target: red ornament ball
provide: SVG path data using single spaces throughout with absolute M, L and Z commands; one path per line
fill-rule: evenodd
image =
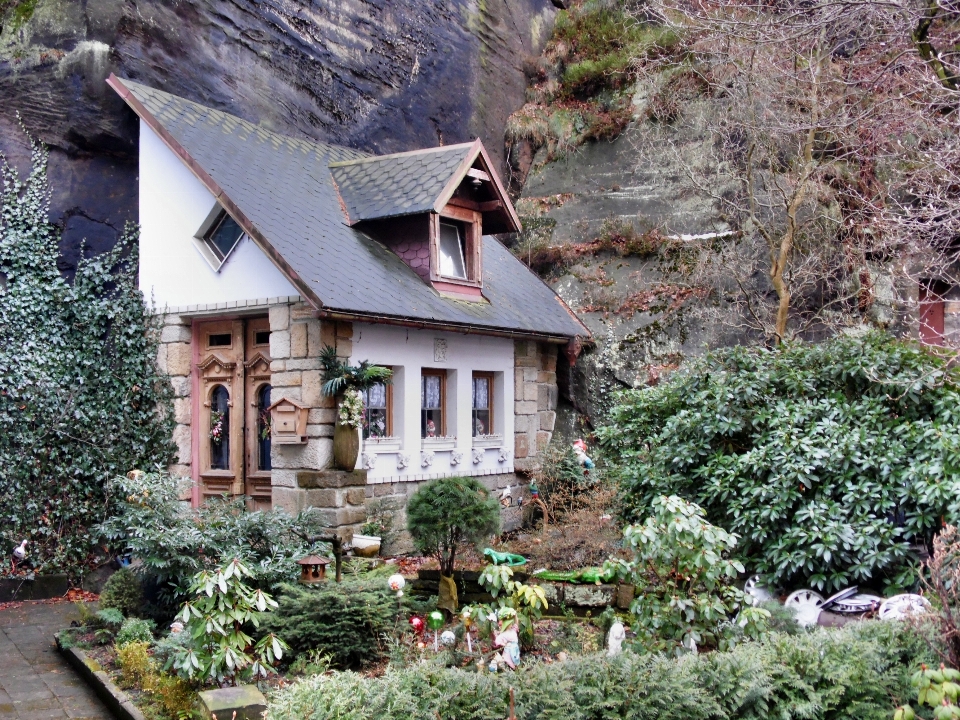
M 409 623 L 414 632 L 419 636 L 423 636 L 425 629 L 425 623 L 423 618 L 418 616 L 413 616 L 409 619 Z

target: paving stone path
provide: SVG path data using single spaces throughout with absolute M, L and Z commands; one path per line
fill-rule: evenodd
M 53 642 L 54 634 L 79 616 L 72 603 L 51 604 L 25 603 L 21 606 L 0 611 L 0 719 L 41 720 L 57 718 L 69 718 L 79 720 L 112 720 L 112 715 L 88 687 L 63 660 Z

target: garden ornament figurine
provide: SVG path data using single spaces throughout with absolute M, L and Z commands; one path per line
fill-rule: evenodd
M 586 453 L 586 443 L 581 439 L 577 439 L 572 445 L 574 451 L 581 466 L 588 470 L 595 468 L 595 464 Z
M 464 627 L 464 632 L 467 643 L 468 652 L 472 654 L 472 645 L 470 632 L 473 624 L 472 610 L 468 607 L 463 610 L 461 615 Z
M 624 626 L 621 622 L 617 621 L 612 624 L 608 634 L 607 643 L 607 657 L 614 657 L 622 653 L 622 645 L 626 636 Z
M 503 648 L 502 655 L 504 661 L 511 669 L 515 669 L 520 659 L 519 639 L 517 629 L 517 612 L 511 608 L 501 608 L 498 613 L 499 631 L 495 633 L 494 646 Z
M 12 569 L 16 570 L 17 565 L 25 559 L 27 554 L 26 549 L 26 545 L 28 544 L 28 540 L 24 539 L 19 546 L 15 547 L 12 553 Z
M 434 631 L 435 651 L 439 651 L 438 640 L 438 632 L 444 623 L 444 614 L 438 610 L 435 610 L 427 615 L 427 624 L 430 629 Z
M 485 548 L 483 554 L 488 557 L 493 565 L 500 565 L 517 566 L 527 564 L 527 559 L 520 555 L 496 551 L 491 548 Z

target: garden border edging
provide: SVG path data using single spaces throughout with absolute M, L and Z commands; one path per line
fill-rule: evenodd
M 93 690 L 96 694 L 119 720 L 146 720 L 145 716 L 133 703 L 127 694 L 118 687 L 95 660 L 90 659 L 81 649 L 75 647 L 63 648 L 58 636 L 55 641 L 59 651 L 75 671 Z

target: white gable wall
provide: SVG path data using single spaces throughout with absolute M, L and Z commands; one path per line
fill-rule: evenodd
M 351 363 L 356 364 L 363 360 L 393 368 L 393 434 L 401 441 L 400 449 L 379 450 L 365 442 L 362 452 L 366 456 L 376 455 L 376 459 L 368 465 L 368 482 L 375 483 L 421 480 L 447 475 L 491 475 L 514 472 L 514 342 L 509 339 L 487 336 L 412 329 L 393 326 L 353 323 Z M 456 436 L 455 449 L 432 450 L 432 458 L 422 453 L 431 451 L 421 440 L 421 371 L 426 368 L 447 370 L 447 432 Z M 472 372 L 494 372 L 494 432 L 504 437 L 495 446 L 475 447 L 472 435 Z M 446 341 L 445 359 L 437 360 L 436 340 Z
M 140 239 L 139 283 L 147 302 L 160 309 L 297 295 L 298 291 L 254 242 L 245 236 L 218 271 L 214 271 L 196 248 L 193 237 L 215 204 L 215 198 L 148 125 L 140 121 L 139 191 Z

